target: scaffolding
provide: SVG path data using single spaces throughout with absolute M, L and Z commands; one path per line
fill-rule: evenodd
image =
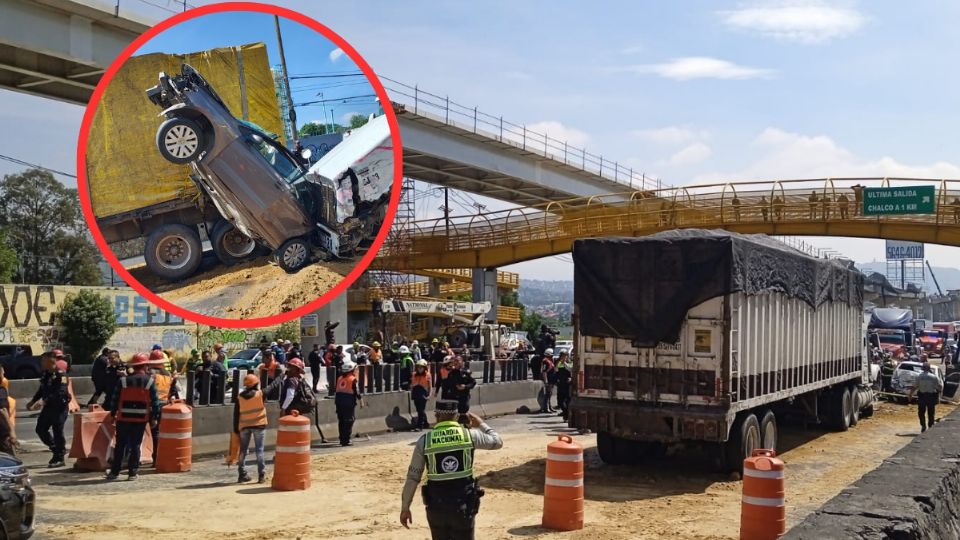
M 293 145 L 293 132 L 290 117 L 291 102 L 287 93 L 282 71 L 280 66 L 275 66 L 271 68 L 277 101 L 279 105 L 280 113 L 284 131 L 284 139 L 289 145 Z
M 395 218 L 387 237 L 387 243 L 408 249 L 412 248 L 412 225 L 416 218 L 415 207 L 416 192 L 414 179 L 404 177 L 402 181 L 400 198 Z M 382 269 L 377 266 L 376 259 L 369 274 L 369 285 L 378 287 L 385 298 L 402 298 L 410 296 L 415 278 L 413 274 Z M 388 340 L 392 340 L 397 336 L 409 337 L 412 323 L 410 315 L 406 313 L 391 313 L 382 316 L 383 320 L 379 321 L 378 328 L 383 331 L 384 337 Z
M 925 274 L 924 259 L 899 259 L 886 261 L 886 278 L 893 286 L 905 289 L 912 284 L 921 290 L 925 289 Z

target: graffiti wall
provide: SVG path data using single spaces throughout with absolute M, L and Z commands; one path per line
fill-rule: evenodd
M 206 349 L 219 342 L 230 352 L 254 346 L 262 339 L 273 341 L 277 328 L 259 329 L 218 329 L 186 321 L 153 305 L 131 288 L 121 287 L 92 287 L 37 285 L 0 285 L 0 344 L 27 344 L 37 351 L 63 347 L 61 329 L 56 323 L 56 314 L 67 296 L 82 289 L 92 290 L 107 298 L 113 307 L 119 327 L 107 346 L 118 350 L 124 356 L 140 351 L 149 351 L 153 344 L 161 344 L 165 350 L 173 350 L 179 356 L 187 357 L 192 348 Z

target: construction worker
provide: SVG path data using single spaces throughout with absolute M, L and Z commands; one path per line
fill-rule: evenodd
M 425 360 L 421 359 L 416 362 L 415 369 L 410 382 L 410 391 L 417 413 L 417 418 L 414 424 L 414 430 L 418 431 L 429 428 L 426 412 L 426 407 L 431 391 L 431 375 L 429 369 L 429 363 Z
M 817 195 L 815 191 L 811 191 L 811 193 L 808 199 L 809 201 L 809 206 L 810 210 L 809 215 L 810 219 L 816 219 L 817 215 L 817 209 L 816 211 L 817 204 L 819 200 Z
M 769 220 L 769 205 L 768 201 L 765 196 L 762 196 L 759 205 L 761 210 L 762 216 L 762 220 L 765 222 Z
M 186 364 L 186 371 L 195 371 L 198 366 L 202 364 L 202 360 L 199 351 L 196 349 L 191 349 L 190 353 L 190 357 Z
M 556 365 L 556 378 L 557 400 L 560 413 L 564 420 L 568 420 L 568 413 L 571 396 L 571 389 L 573 365 L 568 352 L 565 350 L 561 352 Z
M 355 410 L 358 403 L 363 408 L 363 401 L 355 372 L 357 365 L 353 362 L 347 359 L 340 368 L 341 374 L 336 383 L 335 404 L 338 421 L 339 440 L 341 446 L 352 446 L 350 440 L 355 419 Z
M 552 407 L 551 402 L 552 396 L 556 381 L 556 369 L 553 360 L 554 350 L 551 348 L 546 349 L 543 357 L 540 377 L 544 384 L 543 402 L 541 405 L 541 413 L 552 413 L 556 412 Z
M 169 372 L 165 368 L 166 362 L 160 351 L 152 351 L 149 358 L 150 359 L 148 372 L 152 378 L 157 394 L 162 406 L 170 403 L 172 399 L 179 398 L 179 392 L 176 378 Z M 151 424 L 151 433 L 154 443 L 152 457 L 156 464 L 159 438 L 159 428 L 162 412 L 161 407 L 161 415 L 157 415 L 156 422 Z
M 287 364 L 282 376 L 274 380 L 268 387 L 264 388 L 264 394 L 268 397 L 275 395 L 279 395 L 281 411 L 283 415 L 290 415 L 295 409 L 301 416 L 308 416 L 313 415 L 315 425 L 321 437 L 321 443 L 328 443 L 320 427 L 317 413 L 317 398 L 304 377 L 305 371 L 305 366 L 302 360 L 298 358 L 293 358 Z
M 784 201 L 782 197 L 778 195 L 773 198 L 772 202 L 772 206 L 775 220 L 779 221 L 783 219 L 784 211 Z
M 216 359 L 218 362 L 225 364 L 227 359 L 223 344 L 218 342 L 213 345 L 213 352 Z
M 417 362 L 423 358 L 422 352 L 421 352 L 418 340 L 413 340 L 411 344 L 410 349 L 412 355 L 415 362 Z
M 922 372 L 917 376 L 915 384 L 908 394 L 908 398 L 912 398 L 916 393 L 918 402 L 918 414 L 922 433 L 929 427 L 933 427 L 935 420 L 935 410 L 940 398 L 940 394 L 943 389 L 943 383 L 939 376 L 933 372 L 930 363 L 925 361 L 922 365 Z
M 15 429 L 15 400 L 9 396 L 9 381 L 6 379 L 3 367 L 0 364 L 0 451 L 16 456 L 19 444 L 16 438 Z
M 383 359 L 383 355 L 380 342 L 374 341 L 371 345 L 371 350 L 368 356 L 369 360 L 372 365 L 377 365 L 382 363 Z
M 427 518 L 433 540 L 458 540 L 474 538 L 475 517 L 479 509 L 483 491 L 474 477 L 474 449 L 491 450 L 501 449 L 503 442 L 499 435 L 478 416 L 472 413 L 468 414 L 469 428 L 457 423 L 458 405 L 455 401 L 438 400 L 435 411 L 437 424 L 417 440 L 413 453 L 402 492 L 400 522 L 407 529 L 412 522 L 411 505 L 418 485 L 426 469 L 427 483 L 422 489 L 422 496 L 426 509 Z
M 740 199 L 735 195 L 731 202 L 733 209 L 734 218 L 737 222 L 741 221 L 741 206 L 742 204 Z
M 446 351 L 442 348 L 440 344 L 439 339 L 434 338 L 431 343 L 432 350 L 431 348 L 429 360 L 432 363 L 439 364 L 443 362 L 448 355 Z
M 250 442 L 253 438 L 258 471 L 258 483 L 264 483 L 265 477 L 264 436 L 267 425 L 267 413 L 265 405 L 263 392 L 259 390 L 259 378 L 252 373 L 246 375 L 243 382 L 243 388 L 240 392 L 234 408 L 234 431 L 240 435 L 238 466 L 238 483 L 249 482 L 251 479 L 246 471 L 245 462 Z
M 405 345 L 401 345 L 398 350 L 400 366 L 399 377 L 401 390 L 409 390 L 410 386 L 410 381 L 415 362 L 413 358 L 410 349 Z
M 847 219 L 848 213 L 849 203 L 849 199 L 845 193 L 841 193 L 837 198 L 840 215 L 841 219 Z
M 458 411 L 461 416 L 461 421 L 466 421 L 466 414 L 469 410 L 470 406 L 470 392 L 477 384 L 473 377 L 471 371 L 464 366 L 461 357 L 454 357 L 451 362 L 449 370 L 441 385 L 441 399 L 458 401 Z
M 146 353 L 136 353 L 132 358 L 128 365 L 134 372 L 120 380 L 110 401 L 110 413 L 116 421 L 116 443 L 110 470 L 106 476 L 107 481 L 118 479 L 124 456 L 129 454 L 128 469 L 128 481 L 137 479 L 140 462 L 142 441 L 147 425 L 155 425 L 158 420 L 161 406 L 154 380 L 146 370 L 150 361 Z
M 332 322 L 328 320 L 325 324 L 324 329 L 325 338 L 327 345 L 335 343 L 335 330 L 339 325 L 340 321 Z
M 69 413 L 69 406 L 72 398 L 69 391 L 69 382 L 64 369 L 58 369 L 57 362 L 64 358 L 63 352 L 58 349 L 44 353 L 41 357 L 41 366 L 43 370 L 40 379 L 40 387 L 27 405 L 28 410 L 41 410 L 37 420 L 35 431 L 40 439 L 52 452 L 52 457 L 47 466 L 53 468 L 64 466 L 65 448 L 64 426 Z
M 151 355 L 155 351 L 159 351 L 165 361 L 164 363 L 164 367 L 168 372 L 172 372 L 173 368 L 169 356 L 162 350 L 162 346 L 159 344 L 155 344 L 152 346 Z

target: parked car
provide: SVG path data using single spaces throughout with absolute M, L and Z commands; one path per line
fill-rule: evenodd
M 30 345 L 22 344 L 16 344 L 12 345 L 0 345 L 0 366 L 3 367 L 6 377 L 13 379 L 28 379 L 39 378 L 42 371 L 40 359 L 39 355 L 35 355 Z
M 225 362 L 225 366 L 228 370 L 239 369 L 253 369 L 261 363 L 261 351 L 257 348 L 252 348 L 234 352 L 229 355 Z
M 922 370 L 923 362 L 909 361 L 904 361 L 899 363 L 892 376 L 891 382 L 891 386 L 894 391 L 899 393 L 906 394 L 915 386 L 917 377 Z M 944 378 L 940 366 L 934 365 L 930 365 L 931 369 L 943 383 Z
M 10 540 L 28 539 L 34 534 L 35 495 L 27 469 L 21 460 L 14 456 L 4 453 L 0 453 L 0 528 L 2 528 L 2 538 Z
M 351 254 L 365 241 L 374 237 L 383 221 L 393 181 L 393 156 L 386 117 L 372 119 L 327 153 L 308 170 L 309 149 L 299 157 L 254 124 L 235 118 L 210 84 L 192 67 L 183 63 L 180 75 L 159 74 L 159 84 L 145 91 L 151 102 L 162 108 L 163 121 L 157 130 L 156 143 L 160 154 L 170 162 L 191 165 L 193 180 L 223 218 L 214 225 L 209 235 L 214 252 L 224 264 L 236 263 L 252 255 L 259 245 L 269 248 L 280 268 L 293 273 L 314 260 L 316 251 L 328 258 Z M 180 279 L 194 273 L 200 264 L 202 252 L 199 235 L 188 227 L 171 225 L 167 234 L 151 234 L 144 253 L 149 268 L 167 279 Z

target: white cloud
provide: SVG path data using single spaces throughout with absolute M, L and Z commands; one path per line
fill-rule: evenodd
M 683 57 L 673 59 L 667 62 L 655 64 L 644 64 L 614 67 L 609 71 L 618 72 L 630 72 L 638 74 L 654 74 L 664 78 L 682 81 L 702 78 L 723 79 L 742 79 L 765 78 L 769 77 L 773 74 L 772 70 L 739 65 L 725 60 L 708 57 Z
M 337 62 L 345 54 L 343 50 L 339 48 L 336 48 L 329 53 L 329 60 L 332 62 Z
M 804 135 L 770 127 L 762 131 L 753 141 L 752 145 L 761 152 L 758 158 L 738 171 L 725 173 L 711 173 L 698 176 L 694 181 L 700 183 L 731 180 L 762 179 L 785 179 L 843 177 L 881 177 L 930 178 L 936 179 L 960 177 L 960 165 L 944 161 L 938 161 L 927 164 L 907 164 L 889 156 L 871 159 L 858 156 L 826 135 Z
M 707 131 L 703 130 L 695 130 L 690 128 L 679 126 L 665 126 L 667 127 L 649 129 L 633 130 L 629 134 L 652 143 L 661 144 L 681 144 L 700 139 L 706 139 L 709 135 Z
M 362 113 L 355 111 L 352 111 L 341 114 L 339 117 L 339 123 L 343 125 L 349 125 L 351 118 L 356 115 L 362 115 Z
M 620 54 L 627 55 L 631 55 L 640 53 L 645 51 L 645 47 L 641 45 L 630 45 L 619 50 Z
M 830 6 L 818 1 L 785 2 L 781 1 L 719 13 L 725 24 L 735 29 L 749 31 L 782 40 L 810 44 L 821 43 L 852 34 L 861 28 L 865 21 L 865 17 L 854 9 Z
M 566 142 L 571 146 L 583 148 L 589 142 L 590 138 L 588 134 L 580 130 L 566 126 L 560 122 L 552 121 L 544 121 L 531 124 L 527 124 L 527 130 L 537 133 L 547 135 L 550 139 L 562 142 Z
M 691 165 L 699 163 L 709 158 L 712 154 L 712 149 L 707 145 L 701 142 L 696 142 L 684 148 L 672 155 L 669 159 L 669 163 L 676 166 Z

